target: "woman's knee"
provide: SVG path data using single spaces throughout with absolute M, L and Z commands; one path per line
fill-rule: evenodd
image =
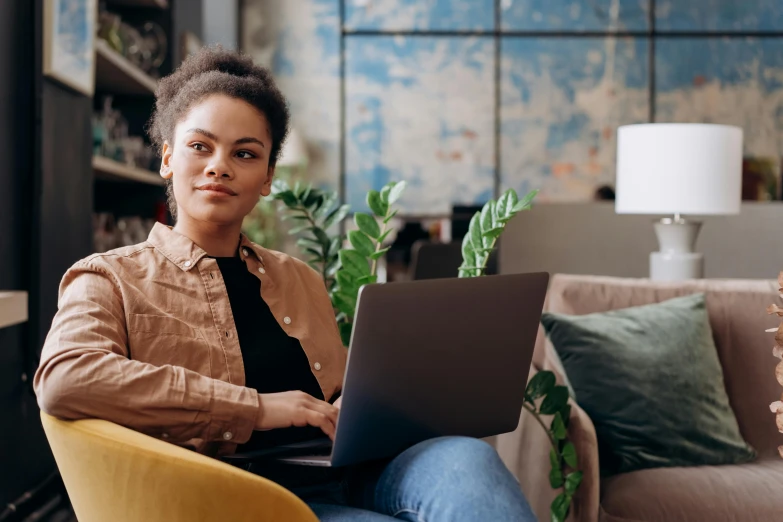
M 418 444 L 410 448 L 400 455 L 402 459 L 411 462 L 425 461 L 428 467 L 442 468 L 473 470 L 477 471 L 483 468 L 495 466 L 503 466 L 502 462 L 494 448 L 482 440 L 474 438 L 457 436 L 450 436 L 431 439 Z

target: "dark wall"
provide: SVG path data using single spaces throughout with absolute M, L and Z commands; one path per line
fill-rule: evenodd
M 23 494 L 36 488 L 56 469 L 41 426 L 38 408 L 30 385 L 40 349 L 56 309 L 59 280 L 74 261 L 91 253 L 92 172 L 91 165 L 91 99 L 41 76 L 42 1 L 0 0 L 0 156 L 3 166 L 0 170 L 0 290 L 28 290 L 30 297 L 28 324 L 0 329 L 0 511 Z
M 34 210 L 34 188 L 37 184 L 36 161 L 37 95 L 35 33 L 36 8 L 34 2 L 20 2 L 16 0 L 0 0 L 0 119 L 0 156 L 3 166 L 0 170 L 0 290 L 30 290 L 35 270 L 31 265 L 32 231 L 37 220 Z M 30 327 L 26 324 L 0 329 L 0 507 L 4 507 L 24 492 L 41 483 L 55 467 L 41 428 L 35 399 L 30 390 L 29 383 L 34 357 L 30 349 Z

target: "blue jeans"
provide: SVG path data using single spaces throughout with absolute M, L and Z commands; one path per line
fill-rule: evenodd
M 517 482 L 492 447 L 480 440 L 466 437 L 443 437 L 425 441 L 410 448 L 390 461 L 357 466 L 343 472 L 338 480 L 331 480 L 320 487 L 289 488 L 296 494 L 305 500 L 322 522 L 379 522 L 397 520 L 417 522 L 507 521 L 520 522 L 535 522 L 535 518 Z

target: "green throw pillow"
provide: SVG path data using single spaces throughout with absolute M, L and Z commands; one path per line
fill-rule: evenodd
M 695 294 L 655 304 L 579 316 L 544 313 L 542 323 L 562 362 L 576 395 L 576 400 L 593 421 L 597 433 L 601 471 L 605 475 L 656 467 L 734 464 L 752 461 L 756 453 L 742 438 L 725 390 L 722 371 L 713 339 L 703 294 Z

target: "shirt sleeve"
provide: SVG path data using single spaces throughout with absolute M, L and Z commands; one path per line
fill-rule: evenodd
M 98 418 L 110 421 L 153 436 L 162 436 L 173 442 L 184 442 L 192 439 L 244 443 L 251 437 L 259 410 L 259 398 L 255 390 L 211 378 L 181 367 L 171 365 L 157 366 L 128 358 L 127 329 L 122 296 L 113 274 L 106 268 L 85 260 L 77 264 L 66 273 L 60 286 L 58 310 L 42 351 L 41 362 L 34 379 L 34 387 L 40 408 L 51 415 L 66 419 Z

